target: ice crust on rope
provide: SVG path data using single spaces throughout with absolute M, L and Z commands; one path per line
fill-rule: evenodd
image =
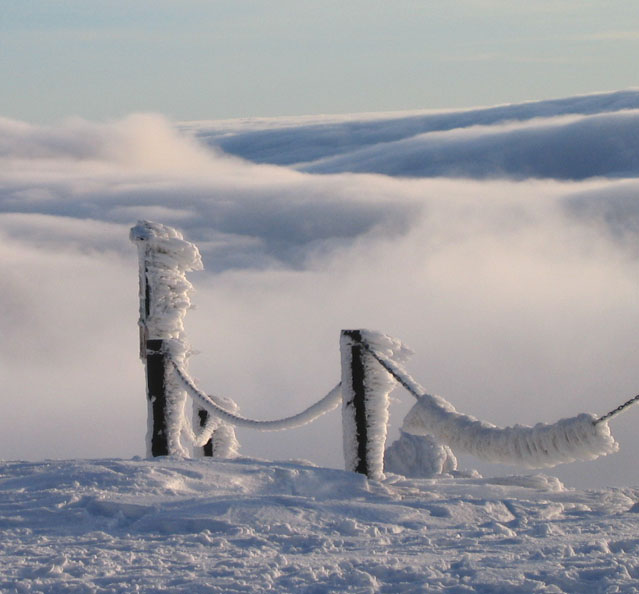
M 402 430 L 413 435 L 430 435 L 450 448 L 468 453 L 490 462 L 511 464 L 532 468 L 552 467 L 564 463 L 589 460 L 618 451 L 619 446 L 612 436 L 607 422 L 594 423 L 598 418 L 591 414 L 583 413 L 571 418 L 562 419 L 552 424 L 539 423 L 532 427 L 519 425 L 502 428 L 456 411 L 453 405 L 440 396 L 427 394 L 423 389 L 402 367 L 402 362 L 392 358 L 371 346 L 386 367 L 419 399 L 404 419 Z
M 367 440 L 366 455 L 368 466 L 368 476 L 377 479 L 383 478 L 384 462 L 384 450 L 386 439 L 389 414 L 389 394 L 396 386 L 395 380 L 374 359 L 366 350 L 362 349 L 362 359 L 364 370 L 364 378 Z M 341 336 L 342 402 L 343 447 L 345 460 L 345 469 L 354 470 L 358 467 L 360 460 L 358 449 L 358 432 L 353 401 L 355 397 L 352 379 L 352 347 L 362 345 L 348 333 L 344 331 Z M 404 361 L 412 353 L 398 340 L 380 333 L 367 330 L 359 330 L 361 339 L 373 349 L 395 360 Z
M 180 232 L 168 226 L 148 221 L 140 221 L 130 230 L 130 239 L 137 245 L 139 258 L 140 298 L 140 356 L 146 363 L 146 340 L 163 339 L 164 348 L 172 360 L 185 369 L 190 352 L 184 330 L 184 319 L 191 306 L 190 296 L 194 287 L 186 278 L 186 272 L 203 269 L 201 257 L 197 246 L 185 240 Z M 168 365 L 165 371 L 165 390 L 167 402 L 167 437 L 169 454 L 188 456 L 188 452 L 182 444 L 182 438 L 192 433 L 187 426 L 184 412 L 186 393 L 179 378 L 173 372 L 172 366 Z M 222 443 L 226 434 L 228 443 L 220 444 L 220 451 L 231 451 L 238 448 L 232 428 L 219 434 Z M 147 455 L 150 455 L 152 427 L 152 403 L 148 402 L 149 411 L 147 418 Z
M 219 418 L 226 423 L 230 425 L 249 428 L 262 431 L 277 431 L 295 428 L 308 424 L 320 416 L 335 409 L 341 401 L 342 397 L 341 383 L 339 383 L 322 398 L 318 401 L 299 413 L 285 418 L 272 420 L 256 420 L 241 416 L 235 412 L 225 409 L 223 397 L 209 395 L 198 388 L 188 373 L 175 362 L 173 362 L 176 377 L 180 380 L 183 387 L 199 404 L 204 409 L 211 415 Z
M 429 395 L 424 395 L 414 406 L 404 420 L 402 430 L 417 435 L 431 434 L 454 449 L 466 452 L 490 462 L 512 464 L 532 468 L 552 467 L 564 463 L 589 460 L 618 451 L 618 445 L 612 436 L 607 422 L 595 424 L 596 416 L 585 413 L 569 418 L 562 419 L 552 424 L 539 423 L 532 427 L 519 425 L 502 428 L 452 410 L 446 410 Z

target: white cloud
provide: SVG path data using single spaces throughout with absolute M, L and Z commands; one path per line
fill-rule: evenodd
M 0 191 L 2 346 L 0 352 L 5 387 L 0 402 L 9 420 L 0 440 L 3 457 L 127 456 L 142 453 L 145 427 L 143 372 L 137 357 L 137 271 L 135 250 L 126 237 L 136 218 L 159 218 L 178 227 L 203 248 L 206 271 L 192 274 L 197 308 L 187 316 L 187 331 L 199 355 L 191 359 L 193 373 L 207 390 L 236 398 L 245 414 L 271 419 L 296 411 L 323 395 L 339 377 L 338 333 L 342 327 L 371 327 L 400 337 L 417 351 L 409 367 L 427 388 L 444 394 L 461 410 L 501 424 L 548 421 L 584 410 L 604 412 L 635 392 L 636 325 L 637 231 L 636 180 L 545 181 L 397 179 L 381 175 L 312 175 L 270 165 L 256 165 L 213 152 L 176 133 L 167 122 L 154 116 L 101 125 L 75 122 L 52 129 L 0 122 L 14 136 L 3 146 Z M 335 413 L 318 424 L 287 434 L 241 434 L 245 454 L 273 457 L 300 457 L 340 466 L 340 420 Z M 572 465 L 556 472 L 580 484 L 623 483 L 638 439 L 632 431 L 632 411 L 612 425 L 623 449 L 620 455 L 589 465 Z M 400 393 L 391 413 L 395 431 L 410 403 L 410 396 Z M 394 122 L 369 120 L 370 129 L 391 136 Z M 311 142 L 313 129 L 301 127 L 297 141 L 302 150 Z M 532 121 L 525 127 L 546 138 L 547 125 Z M 401 136 L 411 123 L 394 118 Z M 534 114 L 554 106 L 531 105 Z M 565 122 L 553 128 L 560 139 Z M 283 138 L 276 128 L 272 141 Z
M 493 135 L 498 136 L 496 149 L 500 158 L 507 154 L 507 150 L 516 146 L 516 138 L 503 136 L 504 132 L 516 133 L 514 122 L 530 129 L 525 123 L 540 118 L 548 118 L 546 130 L 540 127 L 541 121 L 536 123 L 538 137 L 535 143 L 557 143 L 556 135 L 564 133 L 560 127 L 569 123 L 559 116 L 601 116 L 608 119 L 621 110 L 639 110 L 639 91 L 631 90 L 603 93 L 559 99 L 463 110 L 398 114 L 380 114 L 376 117 L 352 116 L 348 119 L 320 118 L 292 121 L 288 119 L 273 119 L 269 125 L 261 120 L 253 129 L 244 121 L 216 123 L 189 124 L 186 128 L 213 147 L 220 147 L 227 152 L 258 162 L 298 166 L 328 158 L 333 160 L 335 170 L 355 170 L 366 155 L 386 153 L 380 160 L 384 162 L 367 170 L 380 173 L 402 163 L 407 151 L 406 145 L 414 147 L 416 138 L 429 133 L 440 132 L 438 148 L 447 139 L 444 133 L 483 126 L 484 143 L 489 143 Z M 603 150 L 603 144 L 596 137 L 587 139 L 595 150 Z M 425 164 L 422 169 L 415 168 L 414 175 L 426 175 L 431 173 Z M 606 132 L 606 126 L 614 129 L 614 121 L 604 120 L 601 131 Z M 422 151 L 429 151 L 428 137 L 423 136 Z M 446 162 L 454 164 L 454 154 L 446 155 Z M 591 125 L 586 120 L 583 124 L 585 135 Z M 464 161 L 460 154 L 458 158 L 463 169 Z M 534 146 L 527 145 L 531 151 Z

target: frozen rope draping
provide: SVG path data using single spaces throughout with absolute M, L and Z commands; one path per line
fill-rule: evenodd
M 229 412 L 214 402 L 210 396 L 198 389 L 186 371 L 179 366 L 172 358 L 168 358 L 175 371 L 177 377 L 190 395 L 197 400 L 199 404 L 211 414 L 228 423 L 237 427 L 246 427 L 263 431 L 276 431 L 290 429 L 305 425 L 313 421 L 322 415 L 335 409 L 341 402 L 341 382 L 336 385 L 327 395 L 317 402 L 298 414 L 282 419 L 264 421 L 251 419 Z
M 551 424 L 539 423 L 532 427 L 519 425 L 502 428 L 457 412 L 453 405 L 440 396 L 427 394 L 421 386 L 397 363 L 390 360 L 362 341 L 363 346 L 382 366 L 389 373 L 418 400 L 405 418 L 402 429 L 406 432 L 417 435 L 431 435 L 444 444 L 491 462 L 521 465 L 531 468 L 547 467 L 580 460 L 591 460 L 618 450 L 618 445 L 612 436 L 607 421 L 586 413 Z

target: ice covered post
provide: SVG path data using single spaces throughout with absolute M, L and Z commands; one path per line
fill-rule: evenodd
M 402 359 L 407 355 L 408 351 L 396 340 L 381 334 L 365 330 L 342 330 L 340 343 L 342 370 L 341 380 L 342 404 L 343 441 L 346 470 L 362 473 L 373 479 L 383 478 L 384 452 L 387 432 L 389 403 L 388 395 L 395 385 L 394 380 L 369 352 L 368 348 Z
M 346 470 L 355 471 L 369 476 L 368 443 L 366 400 L 365 373 L 363 359 L 364 355 L 361 340 L 361 332 L 357 330 L 343 330 L 340 343 L 342 363 L 343 425 L 344 450 Z
M 147 444 L 147 456 L 182 455 L 186 453 L 180 443 L 186 394 L 172 372 L 168 357 L 183 367 L 190 352 L 185 340 L 183 321 L 190 304 L 189 296 L 193 285 L 185 278 L 186 271 L 202 269 L 201 257 L 196 246 L 184 240 L 178 231 L 170 227 L 147 221 L 140 221 L 131 229 L 130 238 L 137 246 L 139 258 L 139 286 L 140 306 L 139 317 L 140 339 L 140 356 L 146 367 L 148 409 Z

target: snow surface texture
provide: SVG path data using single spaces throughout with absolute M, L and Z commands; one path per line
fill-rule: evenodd
M 355 473 L 314 467 L 300 462 L 266 462 L 253 459 L 219 460 L 125 460 L 101 459 L 88 461 L 0 462 L 0 590 L 5 594 L 33 593 L 54 594 L 116 594 L 169 592 L 189 594 L 326 593 L 528 593 L 573 594 L 636 593 L 639 576 L 639 487 L 583 491 L 565 490 L 557 479 L 540 475 L 482 478 L 406 479 L 391 475 L 383 482 L 370 481 Z
M 432 435 L 438 440 L 454 449 L 469 453 L 487 461 L 519 465 L 530 468 L 550 467 L 569 462 L 590 460 L 618 451 L 619 446 L 612 436 L 607 422 L 594 423 L 598 419 L 594 415 L 583 413 L 575 417 L 560 420 L 553 424 L 538 423 L 533 427 L 518 425 L 502 428 L 456 411 L 453 405 L 440 396 L 427 394 L 423 388 L 401 367 L 401 363 L 391 361 L 386 354 L 380 352 L 371 344 L 372 349 L 379 363 L 392 372 L 395 377 L 419 399 L 405 418 L 402 428 L 405 432 L 420 435 Z

